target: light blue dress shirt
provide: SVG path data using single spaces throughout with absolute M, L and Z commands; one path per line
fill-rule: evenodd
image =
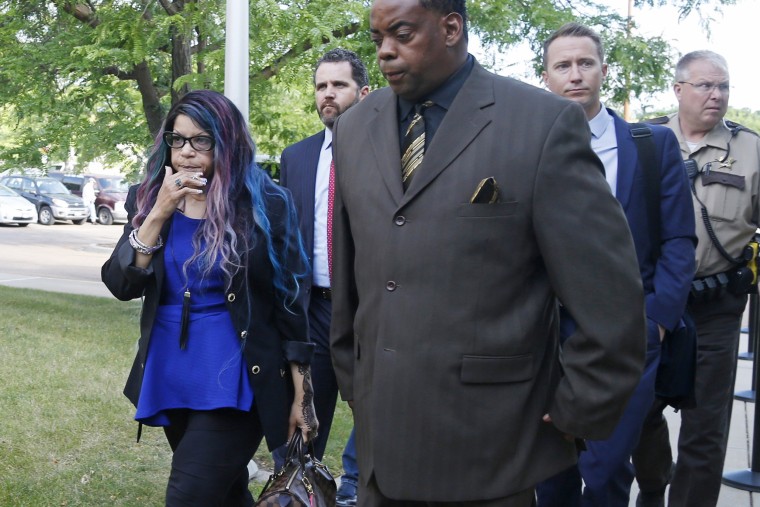
M 589 126 L 592 134 L 591 145 L 592 149 L 600 159 L 604 166 L 606 179 L 613 194 L 616 195 L 617 177 L 618 159 L 617 140 L 613 117 L 602 104 L 600 111 L 594 118 L 589 121 Z

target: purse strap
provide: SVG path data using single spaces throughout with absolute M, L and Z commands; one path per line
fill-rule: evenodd
M 301 432 L 297 430 L 291 438 L 287 445 L 287 449 L 284 466 L 275 474 L 271 474 L 260 495 L 256 505 L 259 505 L 264 495 L 279 494 L 283 492 L 291 490 L 290 495 L 294 494 L 291 489 L 292 484 L 294 480 L 300 482 L 303 486 L 312 506 L 314 505 L 314 487 L 307 476 L 307 457 L 304 452 L 304 444 L 302 438 Z M 274 480 L 279 478 L 287 473 L 290 479 L 275 491 L 272 492 L 268 491 Z M 313 450 L 313 445 L 310 441 L 308 448 Z
M 312 459 L 315 459 L 314 454 L 314 449 L 313 440 L 310 440 L 308 443 L 304 444 L 302 434 L 300 430 L 296 429 L 288 444 L 285 461 L 288 462 L 292 459 L 297 459 L 301 466 L 305 468 L 307 460 L 306 457 L 307 453 Z

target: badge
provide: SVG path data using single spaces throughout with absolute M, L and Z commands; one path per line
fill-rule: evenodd
M 720 162 L 719 170 L 720 169 L 724 169 L 731 170 L 732 168 L 733 163 L 737 161 L 731 157 L 727 158 L 729 159 Z

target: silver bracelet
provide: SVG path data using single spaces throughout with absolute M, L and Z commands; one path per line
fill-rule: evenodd
M 139 229 L 134 229 L 129 236 L 129 242 L 133 249 L 142 254 L 147 255 L 151 255 L 163 247 L 163 240 L 159 234 L 157 242 L 154 246 L 149 246 L 145 244 L 138 239 L 137 234 Z

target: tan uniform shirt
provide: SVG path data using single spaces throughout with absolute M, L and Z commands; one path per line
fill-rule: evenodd
M 695 213 L 698 242 L 696 250 L 696 277 L 701 277 L 725 271 L 731 267 L 731 263 L 722 256 L 709 237 L 702 215 L 703 204 L 707 211 L 710 223 L 718 240 L 732 257 L 739 257 L 760 224 L 760 204 L 758 200 L 760 192 L 760 137 L 743 129 L 734 133 L 721 121 L 699 143 L 695 150 L 691 151 L 680 129 L 678 114 L 674 113 L 664 125 L 673 130 L 679 142 L 682 155 L 685 160 L 691 158 L 697 162 L 700 174 L 695 180 L 696 197 L 692 194 Z M 707 181 L 706 174 L 713 176 Z

